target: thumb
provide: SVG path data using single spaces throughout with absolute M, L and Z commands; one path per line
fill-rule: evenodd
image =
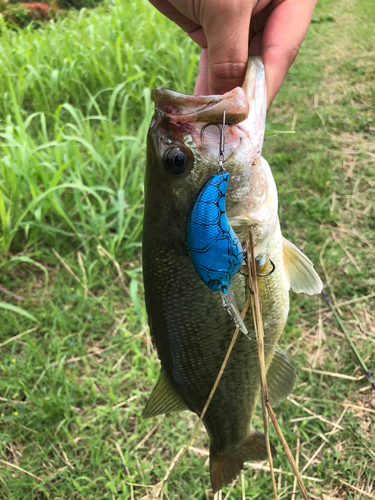
M 202 26 L 207 40 L 208 62 L 208 89 L 211 94 L 221 94 L 229 91 L 238 86 L 242 86 L 248 58 L 249 32 L 249 28 L 252 9 L 252 3 L 247 0 L 240 0 L 228 2 L 227 0 L 214 0 L 205 3 L 205 10 L 202 14 Z

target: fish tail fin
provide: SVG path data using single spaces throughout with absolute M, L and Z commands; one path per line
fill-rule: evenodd
M 231 288 L 229 286 L 226 293 L 220 292 L 221 297 L 224 310 L 227 311 L 237 327 L 239 327 L 242 332 L 248 337 L 248 331 L 242 319 L 236 303 L 234 294 Z
M 243 444 L 232 453 L 227 455 L 220 454 L 216 454 L 212 448 L 210 448 L 210 474 L 212 487 L 214 494 L 223 487 L 231 483 L 238 475 L 243 468 L 244 462 L 251 460 L 263 460 L 267 459 L 267 449 L 264 435 L 254 430 Z M 271 444 L 271 448 L 272 456 L 276 456 L 276 451 L 273 445 Z

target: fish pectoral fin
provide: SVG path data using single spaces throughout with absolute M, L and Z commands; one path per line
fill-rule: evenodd
M 286 272 L 290 287 L 297 293 L 303 292 L 311 295 L 320 293 L 323 287 L 322 282 L 314 268 L 312 263 L 296 246 L 283 237 L 283 255 Z
M 188 409 L 176 392 L 171 386 L 167 378 L 164 370 L 162 370 L 157 383 L 153 390 L 144 410 L 142 414 L 142 418 L 150 418 L 162 414 L 178 411 L 183 411 Z
M 219 454 L 215 453 L 211 446 L 210 451 L 210 474 L 213 491 L 215 493 L 220 490 L 223 486 L 230 484 L 238 475 L 243 468 L 244 462 L 251 460 L 264 460 L 268 458 L 266 443 L 264 435 L 254 430 L 253 430 L 250 435 L 243 444 L 230 454 Z M 270 442 L 272 457 L 276 456 L 276 450 Z
M 296 371 L 292 364 L 288 361 L 283 353 L 276 349 L 275 350 L 274 355 L 268 369 L 266 378 L 267 382 L 268 399 L 272 407 L 278 406 L 282 402 L 283 402 L 292 391 L 294 387 L 296 379 Z M 257 403 L 261 405 L 260 398 Z

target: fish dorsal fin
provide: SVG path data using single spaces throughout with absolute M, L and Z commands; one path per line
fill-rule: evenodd
M 290 288 L 297 293 L 303 292 L 311 295 L 316 294 L 321 292 L 323 285 L 318 275 L 314 269 L 312 262 L 293 244 L 283 237 L 283 251 L 284 263 Z
M 292 364 L 288 361 L 283 353 L 276 349 L 275 350 L 274 355 L 268 369 L 266 378 L 267 380 L 267 388 L 269 401 L 272 407 L 278 406 L 282 402 L 283 402 L 292 391 L 293 390 L 296 378 L 296 371 Z M 257 403 L 261 405 L 260 398 Z
M 164 370 L 162 370 L 158 381 L 152 392 L 150 397 L 142 414 L 143 418 L 148 418 L 171 412 L 187 410 L 188 409 L 181 399 L 171 386 L 167 378 Z

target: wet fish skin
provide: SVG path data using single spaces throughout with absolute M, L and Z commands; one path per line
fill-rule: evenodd
M 249 227 L 253 229 L 256 257 L 266 256 L 265 264 L 258 271 L 264 274 L 271 269 L 270 258 L 277 268 L 271 275 L 258 281 L 261 296 L 265 337 L 265 354 L 272 399 L 279 402 L 288 395 L 294 384 L 294 370 L 275 350 L 288 316 L 290 286 L 308 293 L 318 293 L 321 283 L 307 258 L 282 237 L 277 215 L 277 192 L 270 168 L 261 155 L 266 108 L 266 95 L 263 65 L 259 58 L 251 58 L 243 88 L 221 96 L 185 96 L 160 88 L 152 93 L 156 106 L 148 137 L 143 244 L 143 266 L 146 304 L 151 332 L 162 366 L 161 377 L 149 400 L 144 413 L 147 417 L 168 411 L 188 409 L 200 415 L 217 376 L 234 332 L 233 322 L 223 309 L 220 296 L 206 287 L 197 274 L 187 252 L 185 237 L 185 226 L 190 207 L 199 189 L 217 170 L 218 133 L 215 126 L 207 129 L 204 142 L 200 141 L 200 129 L 207 123 L 220 123 L 224 105 L 228 123 L 233 124 L 226 132 L 226 169 L 230 174 L 227 196 L 227 212 L 230 223 L 242 244 L 246 241 Z M 241 334 L 235 345 L 219 385 L 203 420 L 210 439 L 210 465 L 212 486 L 215 492 L 235 478 L 246 460 L 267 458 L 263 436 L 252 429 L 252 420 L 260 390 L 259 367 L 257 345 Z M 237 273 L 232 282 L 239 309 L 243 308 L 247 294 L 246 278 Z M 168 157 L 183 154 L 186 169 L 176 175 Z M 250 310 L 244 320 L 251 338 L 255 338 L 252 315 Z

